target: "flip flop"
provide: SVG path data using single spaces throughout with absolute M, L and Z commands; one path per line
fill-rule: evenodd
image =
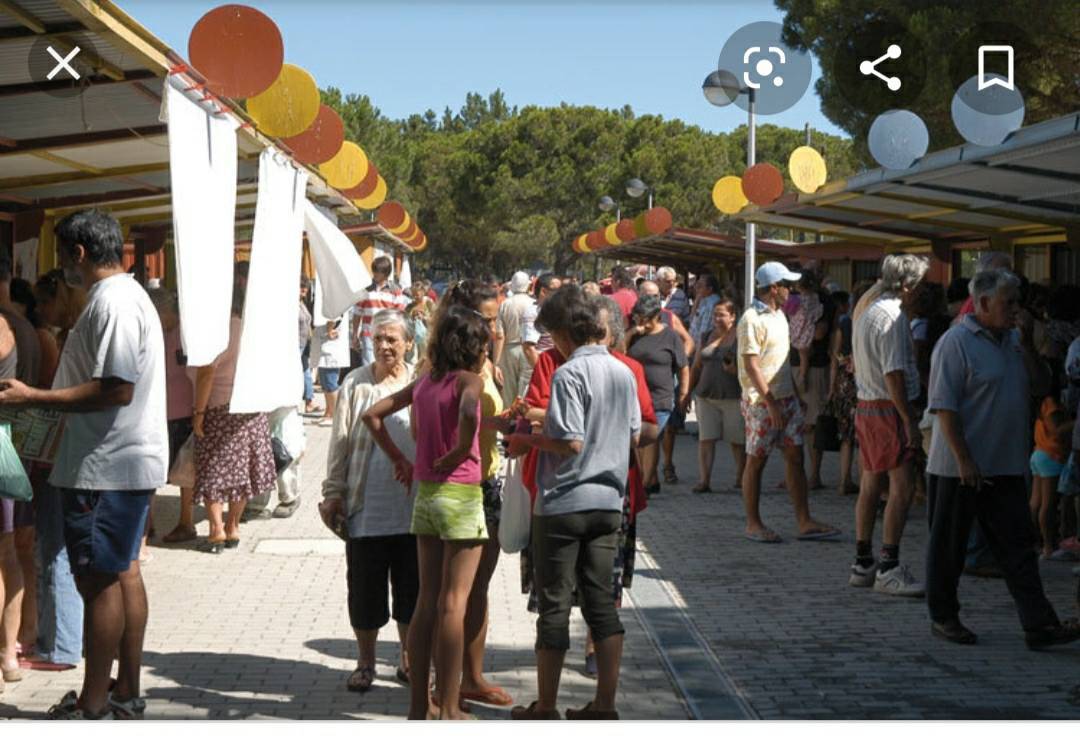
M 52 671 L 56 672 L 70 670 L 76 668 L 76 664 L 64 664 L 47 661 L 39 657 L 24 657 L 19 660 L 20 667 L 36 671 Z
M 795 537 L 800 541 L 812 541 L 829 540 L 837 537 L 842 533 L 838 528 L 826 527 L 822 529 L 805 533 L 801 533 Z
M 784 542 L 778 534 L 769 530 L 764 531 L 746 532 L 743 533 L 744 538 L 751 541 L 768 544 L 776 544 Z
M 492 687 L 486 692 L 467 692 L 463 691 L 459 694 L 463 700 L 489 705 L 504 707 L 509 706 L 513 704 L 513 699 L 506 691 L 499 687 Z
M 348 691 L 363 693 L 369 691 L 373 685 L 375 678 L 375 672 L 374 667 L 364 666 L 358 666 L 350 675 L 347 681 L 346 687 Z

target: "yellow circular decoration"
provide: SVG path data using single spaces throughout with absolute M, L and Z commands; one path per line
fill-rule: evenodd
M 792 152 L 789 159 L 788 168 L 791 179 L 795 186 L 804 193 L 813 193 L 826 182 L 827 176 L 826 164 L 820 153 L 808 146 L 800 146 Z
M 592 252 L 585 242 L 587 234 L 583 234 L 574 240 L 574 248 L 578 253 L 587 254 Z
M 712 191 L 712 199 L 715 207 L 723 213 L 731 215 L 739 212 L 749 202 L 743 192 L 741 178 L 736 176 L 726 176 L 721 178 L 716 182 Z
M 412 229 L 414 223 L 412 218 L 406 211 L 404 220 L 397 228 L 388 230 L 393 234 L 397 236 L 403 235 L 408 231 Z
M 370 196 L 364 199 L 357 199 L 353 201 L 354 205 L 358 208 L 364 210 L 373 210 L 379 207 L 386 200 L 388 189 L 383 177 L 379 175 L 376 187 Z
M 608 244 L 613 246 L 620 245 L 622 242 L 616 233 L 616 223 L 613 223 L 604 228 L 604 233 L 605 239 Z
M 319 166 L 320 173 L 326 178 L 328 185 L 339 190 L 346 190 L 354 187 L 362 181 L 368 170 L 368 159 L 363 150 L 355 143 L 346 141 L 335 156 Z
M 305 70 L 292 64 L 284 64 L 277 78 L 270 87 L 258 95 L 247 100 L 247 111 L 265 134 L 275 137 L 289 137 L 299 135 L 310 127 L 319 114 L 321 102 L 318 88 L 312 75 Z

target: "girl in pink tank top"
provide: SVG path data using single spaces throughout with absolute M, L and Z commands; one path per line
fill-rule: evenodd
M 491 335 L 486 322 L 477 312 L 455 306 L 442 311 L 428 344 L 430 371 L 401 391 L 376 403 L 362 416 L 374 439 L 394 464 L 397 478 L 408 488 L 415 477 L 419 484 L 410 531 L 416 535 L 420 570 L 419 598 L 409 628 L 407 648 L 410 666 L 420 669 L 410 676 L 410 719 L 426 719 L 437 711 L 429 707 L 428 667 L 432 657 L 432 637 L 437 633 L 439 643 L 436 662 L 438 717 L 443 720 L 467 717 L 459 708 L 465 609 L 487 533 L 483 508 L 481 460 L 479 447 L 481 375 Z M 412 404 L 416 437 L 416 460 L 411 464 L 398 449 L 383 426 L 382 419 Z M 439 614 L 439 602 L 454 607 Z

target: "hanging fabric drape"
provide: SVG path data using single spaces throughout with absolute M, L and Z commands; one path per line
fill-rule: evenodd
M 162 119 L 168 122 L 169 152 L 177 285 L 179 292 L 180 324 L 182 344 L 190 366 L 208 366 L 228 345 L 233 276 L 237 162 L 237 121 L 231 116 L 214 114 L 187 97 L 181 88 L 187 83 L 174 74 L 168 78 L 163 99 Z
M 371 280 L 371 276 L 351 241 L 338 227 L 311 202 L 307 200 L 305 210 L 305 226 L 321 292 L 321 315 L 327 319 L 335 320 L 362 297 Z
M 403 290 L 408 291 L 412 284 L 410 264 L 408 255 L 403 255 L 402 257 L 400 274 L 398 277 L 398 284 Z
M 308 174 L 289 163 L 274 148 L 268 148 L 259 156 L 258 193 L 243 321 L 243 328 L 230 408 L 231 413 L 271 412 L 281 407 L 295 405 L 303 392 L 298 333 L 300 267 L 302 254 L 304 215 Z
M 40 240 L 36 237 L 16 242 L 13 246 L 13 273 L 15 277 L 21 278 L 33 284 L 37 280 L 38 270 L 38 245 Z

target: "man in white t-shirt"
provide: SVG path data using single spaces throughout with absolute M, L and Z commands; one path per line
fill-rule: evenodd
M 57 252 L 67 282 L 88 288 L 88 304 L 68 335 L 52 390 L 31 388 L 15 380 L 0 381 L 0 405 L 47 408 L 65 412 L 65 426 L 49 482 L 63 494 L 65 540 L 72 571 L 85 606 L 85 672 L 81 693 L 69 692 L 49 712 L 49 717 L 65 719 L 140 718 L 146 705 L 139 696 L 142 649 L 148 610 L 146 595 L 137 560 L 152 493 L 166 482 L 168 451 L 164 342 L 159 318 L 146 292 L 122 267 L 123 240 L 119 223 L 105 212 L 93 209 L 72 214 L 56 224 Z M 112 660 L 118 659 L 119 669 L 115 688 L 109 689 Z

